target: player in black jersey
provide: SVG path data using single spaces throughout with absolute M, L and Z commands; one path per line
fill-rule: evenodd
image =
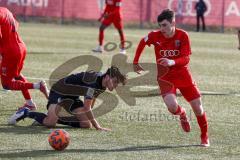
M 112 91 L 117 87 L 119 83 L 126 84 L 126 76 L 121 73 L 117 67 L 113 66 L 103 74 L 100 72 L 92 72 L 94 71 L 87 72 L 83 72 L 75 74 L 70 75 L 56 82 L 52 87 L 50 91 L 48 103 L 47 105 L 48 113 L 46 114 L 38 112 L 31 112 L 28 108 L 24 108 L 16 112 L 9 120 L 9 124 L 15 124 L 19 121 L 27 117 L 34 119 L 39 123 L 45 126 L 50 127 L 54 127 L 58 123 L 74 127 L 83 128 L 91 128 L 92 126 L 98 130 L 102 130 L 107 131 L 111 129 L 101 127 L 93 115 L 92 108 L 97 97 L 107 89 L 110 91 Z M 65 117 L 60 115 L 62 109 L 69 113 L 70 116 Z M 85 101 L 83 101 L 78 97 L 83 96 Z

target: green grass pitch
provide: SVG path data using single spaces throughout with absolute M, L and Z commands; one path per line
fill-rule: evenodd
M 201 91 L 205 93 L 219 93 L 217 94 L 204 94 L 202 98 L 204 107 L 207 112 L 209 123 L 209 130 L 211 146 L 208 148 L 204 148 L 197 146 L 200 142 L 199 131 L 196 120 L 190 107 L 182 97 L 178 98 L 180 104 L 185 107 L 191 119 L 192 130 L 187 134 L 183 132 L 176 118 L 171 116 L 168 112 L 160 96 L 144 96 L 137 98 L 135 106 L 131 106 L 126 103 L 114 92 L 113 94 L 118 97 L 119 101 L 117 107 L 112 111 L 98 118 L 97 119 L 102 126 L 112 128 L 112 132 L 99 132 L 94 129 L 75 129 L 65 126 L 59 126 L 56 128 L 62 128 L 69 132 L 71 138 L 71 142 L 67 149 L 61 152 L 52 150 L 48 144 L 47 137 L 51 130 L 43 127 L 34 127 L 30 126 L 32 122 L 29 118 L 21 122 L 16 126 L 8 126 L 7 121 L 10 115 L 13 114 L 17 107 L 21 106 L 24 102 L 20 92 L 10 92 L 0 91 L 0 104 L 1 108 L 0 117 L 0 159 L 82 159 L 86 160 L 91 159 L 97 160 L 103 159 L 107 160 L 120 159 L 148 159 L 185 160 L 240 159 L 240 111 L 239 107 L 240 103 L 240 98 L 238 93 L 240 93 L 240 62 L 240 52 L 237 48 L 237 35 L 229 34 L 201 33 L 189 32 L 192 45 L 191 68 L 194 77 Z M 49 24 L 40 24 L 22 23 L 20 27 L 20 33 L 28 48 L 28 53 L 23 71 L 23 74 L 27 77 L 29 81 L 36 82 L 42 79 L 48 79 L 52 72 L 60 65 L 72 58 L 84 55 L 91 55 L 103 60 L 102 72 L 111 65 L 112 57 L 116 55 L 118 50 L 105 53 L 101 55 L 92 54 L 91 49 L 96 47 L 97 41 L 98 29 L 93 27 L 51 25 Z M 133 46 L 127 50 L 128 62 L 131 63 L 133 59 L 135 49 L 141 37 L 145 36 L 150 30 L 129 29 L 125 29 L 127 39 L 133 43 Z M 39 91 L 31 91 L 32 97 L 38 106 L 38 110 L 42 112 L 46 112 L 46 101 L 43 96 Z M 119 37 L 115 29 L 110 28 L 105 31 L 105 41 L 119 43 Z M 141 62 L 155 63 L 155 59 L 154 55 L 153 48 L 146 48 L 141 58 Z M 78 67 L 74 72 L 86 69 L 86 65 Z M 150 90 L 145 85 L 138 90 L 145 91 Z M 129 73 L 128 78 L 136 77 L 135 73 Z M 155 80 L 157 77 L 148 77 L 148 79 Z

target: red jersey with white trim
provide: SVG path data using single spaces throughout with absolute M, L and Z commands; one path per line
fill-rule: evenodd
M 184 31 L 180 29 L 176 28 L 174 36 L 170 38 L 166 38 L 160 31 L 154 31 L 149 33 L 143 40 L 145 42 L 139 43 L 144 46 L 140 46 L 138 47 L 143 49 L 145 44 L 149 46 L 153 45 L 154 47 L 157 64 L 161 58 L 165 58 L 170 59 L 175 61 L 175 65 L 167 68 L 169 68 L 169 69 L 166 75 L 162 77 L 161 78 L 158 74 L 158 78 L 169 81 L 169 82 L 173 83 L 175 87 L 184 87 L 188 86 L 193 85 L 194 81 L 193 83 L 192 77 L 189 71 L 189 57 L 191 53 L 190 43 L 188 34 Z M 140 51 L 137 50 L 133 63 L 138 63 L 139 58 L 141 54 L 142 50 L 140 49 Z M 162 72 L 158 70 L 158 73 L 162 73 Z
M 26 48 L 25 44 L 19 36 L 17 32 L 18 27 L 18 23 L 15 19 L 12 14 L 7 8 L 1 7 L 0 8 L 0 30 L 1 36 L 0 45 L 2 49 L 3 54 L 14 54 L 18 51 L 20 52 Z
M 106 5 L 104 13 L 108 13 L 108 14 L 117 16 L 121 17 L 121 9 L 120 11 L 122 4 L 122 0 L 107 0 L 105 1 Z

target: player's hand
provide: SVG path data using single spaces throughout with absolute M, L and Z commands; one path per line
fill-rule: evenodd
M 133 64 L 133 68 L 134 72 L 138 73 L 139 75 L 141 71 L 145 71 L 144 70 L 141 66 L 140 64 Z
M 159 59 L 157 63 L 163 66 L 168 67 L 175 65 L 175 61 L 173 60 L 171 60 L 167 58 L 163 58 Z
M 100 127 L 96 129 L 99 131 L 111 131 L 111 129 L 107 128 Z

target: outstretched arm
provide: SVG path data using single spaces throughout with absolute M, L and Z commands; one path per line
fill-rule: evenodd
M 138 61 L 139 63 L 139 59 L 146 45 L 146 43 L 144 39 L 142 39 L 139 44 L 137 48 L 133 62 L 133 68 L 136 73 L 141 74 L 139 73 L 144 70 L 143 69 L 139 64 Z

